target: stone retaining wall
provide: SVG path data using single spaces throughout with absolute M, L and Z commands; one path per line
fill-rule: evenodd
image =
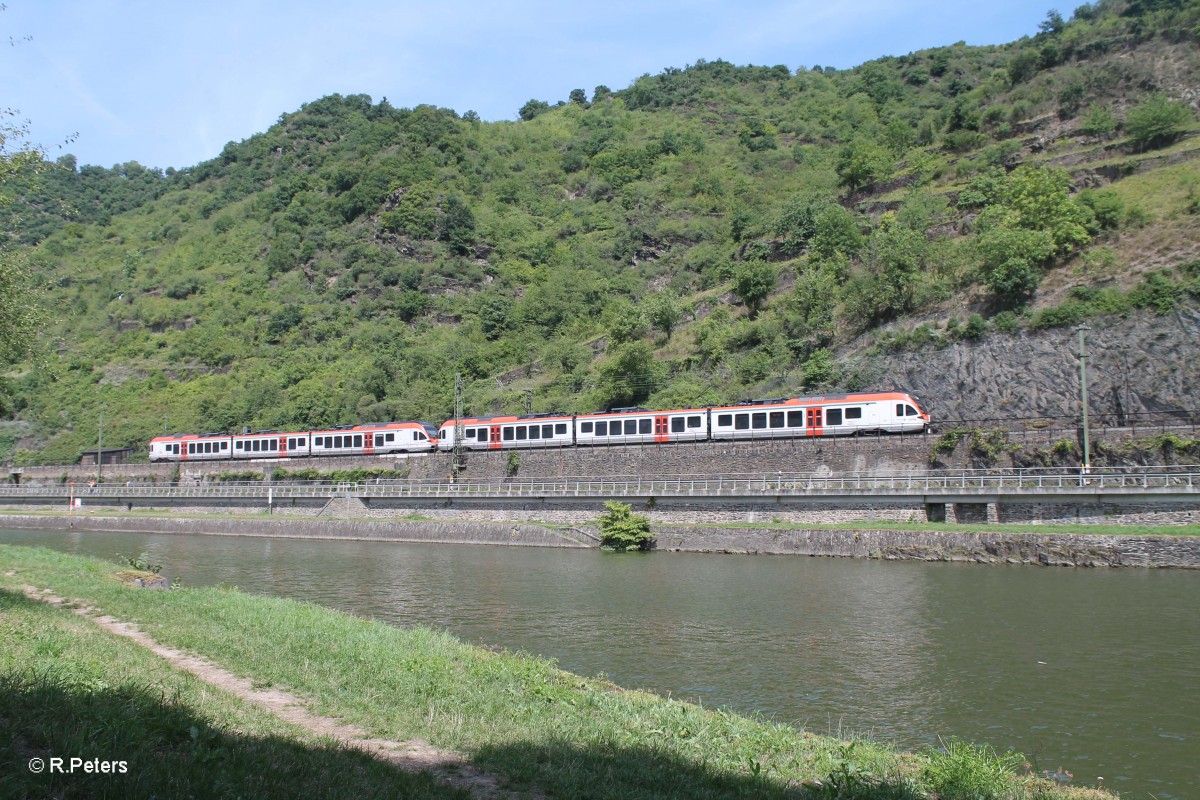
M 1200 537 L 1080 535 L 901 531 L 884 529 L 860 530 L 818 530 L 684 525 L 654 526 L 658 550 L 690 552 L 795 555 L 1057 566 L 1116 566 L 1200 568 Z M 596 532 L 591 526 L 553 527 L 529 524 L 362 520 L 305 520 L 259 517 L 253 519 L 86 516 L 81 517 L 0 515 L 0 527 L 11 528 L 302 538 L 565 547 L 585 548 L 598 546 Z

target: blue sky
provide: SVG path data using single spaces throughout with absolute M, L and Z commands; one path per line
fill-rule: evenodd
M 954 43 L 997 44 L 1034 34 L 1050 7 L 1045 0 L 969 4 L 960 0 L 690 0 L 623 0 L 397 1 L 339 0 L 335 2 L 230 0 L 1 0 L 0 33 L 12 46 L 0 48 L 0 108 L 16 109 L 51 159 L 70 151 L 83 163 L 106 166 L 133 160 L 148 166 L 190 166 L 218 155 L 225 143 L 250 138 L 302 104 L 329 94 L 366 94 L 404 108 L 424 103 L 479 113 L 484 120 L 511 120 L 526 100 L 564 101 L 572 88 L 624 88 L 642 74 L 718 58 L 740 64 L 852 67 L 870 59 Z

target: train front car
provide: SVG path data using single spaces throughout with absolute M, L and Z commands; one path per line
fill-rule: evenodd
M 711 408 L 712 439 L 731 439 L 797 438 L 824 436 L 923 432 L 929 427 L 929 415 L 922 410 L 915 397 L 905 392 L 874 392 L 742 401 L 736 405 Z
M 521 449 L 570 446 L 574 444 L 573 416 L 556 412 L 516 416 L 497 416 L 449 420 L 442 425 L 438 432 L 438 448 L 444 452 L 454 449 L 457 424 L 462 424 L 464 433 L 463 446 L 468 449 L 483 450 Z

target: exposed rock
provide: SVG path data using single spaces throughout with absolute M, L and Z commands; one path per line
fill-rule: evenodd
M 913 391 L 921 397 L 937 420 L 989 421 L 1078 416 L 1080 409 L 1080 383 L 1077 332 L 1070 327 L 1012 335 L 994 334 L 980 342 L 960 342 L 945 348 L 890 354 L 864 364 L 878 386 L 899 386 Z M 1200 387 L 1200 309 L 1183 309 L 1162 317 L 1144 312 L 1124 318 L 1091 319 L 1092 330 L 1087 333 L 1089 406 L 1095 425 L 1120 425 L 1132 415 L 1149 412 L 1195 412 Z

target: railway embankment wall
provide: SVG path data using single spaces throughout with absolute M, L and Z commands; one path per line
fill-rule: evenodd
M 679 552 L 790 555 L 1082 567 L 1155 567 L 1200 569 L 1200 537 L 1083 535 L 992 532 L 938 532 L 879 529 L 839 530 L 743 526 L 653 525 L 658 550 Z M 262 518 L 84 516 L 6 515 L 0 518 L 0 528 L 69 530 L 85 532 L 126 532 L 290 538 L 594 548 L 598 545 L 595 529 L 588 525 L 566 527 L 531 524 L 374 520 L 304 520 L 282 517 Z
M 463 480 L 482 480 L 514 476 L 522 478 L 607 477 L 784 473 L 832 476 L 845 474 L 892 475 L 924 474 L 932 470 L 1065 465 L 1078 464 L 1080 431 L 1049 428 L 1013 431 L 983 440 L 964 435 L 948 450 L 940 433 L 843 438 L 835 437 L 748 442 L 703 442 L 613 447 L 558 448 L 519 450 L 514 464 L 508 451 L 468 451 Z M 451 472 L 451 454 L 435 453 L 420 455 L 174 463 L 104 465 L 103 481 L 164 484 L 210 482 L 232 474 L 268 478 L 278 469 L 293 473 L 303 470 L 391 469 L 400 477 L 416 480 L 444 480 Z M 1099 428 L 1092 431 L 1094 463 L 1171 463 L 1182 454 L 1133 447 L 1134 441 L 1152 441 L 1162 428 Z M 7 479 L 24 483 L 86 483 L 98 477 L 95 465 L 13 467 Z

